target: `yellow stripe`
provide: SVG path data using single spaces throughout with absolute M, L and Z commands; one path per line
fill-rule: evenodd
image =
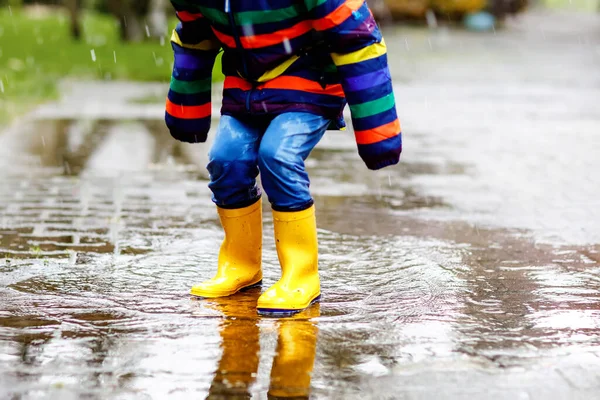
M 174 29 L 171 37 L 171 41 L 184 48 L 199 50 L 212 50 L 221 48 L 219 44 L 211 40 L 204 40 L 199 43 L 195 44 L 187 44 L 182 42 L 176 30 Z
M 347 54 L 332 53 L 331 55 L 335 64 L 338 66 L 341 66 L 360 62 L 365 61 L 379 57 L 386 54 L 387 50 L 384 39 L 379 43 L 375 43 L 357 51 Z
M 295 62 L 301 57 L 298 56 L 293 56 L 272 70 L 268 71 L 257 80 L 262 83 L 272 80 L 280 76 Z

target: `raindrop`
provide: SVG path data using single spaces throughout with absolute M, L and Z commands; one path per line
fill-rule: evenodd
M 113 51 L 114 61 L 115 65 L 117 62 L 117 60 L 116 51 Z
M 164 63 L 164 59 L 161 57 L 157 57 L 155 52 L 153 52 L 153 56 L 156 66 L 162 66 Z
M 390 188 L 392 185 L 391 174 L 388 174 L 388 181 Z
M 6 92 L 5 91 L 3 80 L 0 79 L 0 92 L 2 93 Z
M 230 0 L 226 0 L 225 3 L 225 11 L 226 13 L 230 13 L 231 8 L 230 5 Z
M 166 37 L 162 36 L 160 38 L 160 45 L 163 46 L 165 45 L 165 38 Z
M 45 147 L 46 147 L 45 137 L 42 135 L 41 136 L 42 146 Z
M 95 50 L 93 49 L 90 50 L 92 61 L 95 62 L 96 62 L 96 57 Z
M 291 54 L 292 52 L 292 47 L 288 38 L 286 37 L 283 42 L 285 51 L 286 51 L 286 54 Z
M 77 252 L 76 252 L 72 250 L 68 250 L 69 254 L 69 262 L 71 265 L 75 265 L 77 260 Z
M 243 24 L 242 29 L 244 36 L 253 36 L 254 34 L 253 25 L 251 24 L 247 24 L 249 25 L 244 25 Z
M 146 35 L 148 37 L 150 37 L 150 30 L 148 25 L 146 23 L 145 27 Z
M 407 51 L 410 51 L 410 47 L 408 42 L 408 38 L 405 38 L 405 46 Z
M 437 18 L 434 13 L 433 10 L 429 9 L 426 13 L 426 18 L 429 28 L 437 28 L 438 26 Z
M 8 8 L 10 16 L 13 16 L 12 9 L 12 8 L 9 4 Z

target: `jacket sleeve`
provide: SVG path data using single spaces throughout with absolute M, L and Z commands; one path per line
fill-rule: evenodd
M 364 0 L 305 0 L 307 8 L 312 15 L 314 22 L 313 28 L 322 33 L 330 48 L 332 58 L 337 67 L 341 82 L 349 104 L 359 153 L 369 169 L 377 170 L 398 163 L 402 149 L 402 140 L 401 127 L 397 114 L 390 72 L 388 66 L 386 46 L 380 31 L 369 8 Z
M 220 46 L 205 18 L 196 11 L 188 10 L 178 2 L 172 1 L 180 22 L 172 33 L 171 42 L 174 53 L 174 64 L 170 86 L 166 103 L 165 122 L 173 137 L 178 140 L 191 143 L 205 142 L 210 128 L 212 107 L 211 102 L 212 71 Z

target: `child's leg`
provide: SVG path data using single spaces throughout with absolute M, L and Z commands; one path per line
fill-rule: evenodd
M 258 128 L 230 116 L 222 116 L 219 125 L 218 130 L 209 155 L 208 171 L 210 175 L 209 187 L 213 193 L 213 200 L 218 207 L 229 209 L 238 209 L 252 204 L 260 198 L 260 191 L 256 184 L 256 178 L 259 172 L 258 167 L 258 152 L 262 131 Z
M 262 210 L 259 190 L 256 184 L 258 149 L 262 132 L 258 129 L 229 116 L 222 116 L 209 159 L 208 168 L 211 180 L 209 186 L 213 193 L 213 201 L 216 203 L 221 223 L 225 232 L 225 238 L 220 249 L 217 273 L 215 277 L 192 288 L 191 295 L 212 298 L 232 295 L 240 290 L 260 283 L 262 279 L 261 259 L 262 251 Z
M 259 165 L 263 187 L 269 198 L 274 210 L 285 212 L 294 211 L 299 211 L 309 208 L 313 202 L 309 189 L 309 178 L 305 168 L 304 162 L 314 148 L 321 139 L 331 121 L 323 117 L 307 113 L 292 112 L 280 115 L 273 120 L 267 129 L 262 139 L 259 150 Z
M 282 278 L 259 298 L 257 307 L 261 314 L 290 314 L 306 308 L 320 297 L 320 285 L 318 273 L 318 248 L 314 207 L 309 188 L 309 179 L 304 162 L 312 150 L 322 137 L 330 122 L 325 118 L 306 113 L 286 113 L 275 118 L 269 126 L 263 137 L 259 150 L 259 165 L 263 186 L 272 205 L 276 245 L 282 271 Z

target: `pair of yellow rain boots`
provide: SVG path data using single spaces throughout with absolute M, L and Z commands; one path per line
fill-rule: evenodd
M 320 284 L 318 272 L 318 246 L 314 205 L 311 208 L 297 212 L 283 212 L 273 211 L 274 230 L 277 251 L 282 271 L 282 278 L 258 298 L 257 306 L 258 313 L 263 315 L 280 316 L 290 315 L 304 310 L 320 299 Z M 261 285 L 262 281 L 262 203 L 260 200 L 247 208 L 231 210 L 218 208 L 219 217 L 226 235 L 220 250 L 217 273 L 215 277 L 192 288 L 191 295 L 203 298 L 213 298 L 229 296 L 242 290 Z

